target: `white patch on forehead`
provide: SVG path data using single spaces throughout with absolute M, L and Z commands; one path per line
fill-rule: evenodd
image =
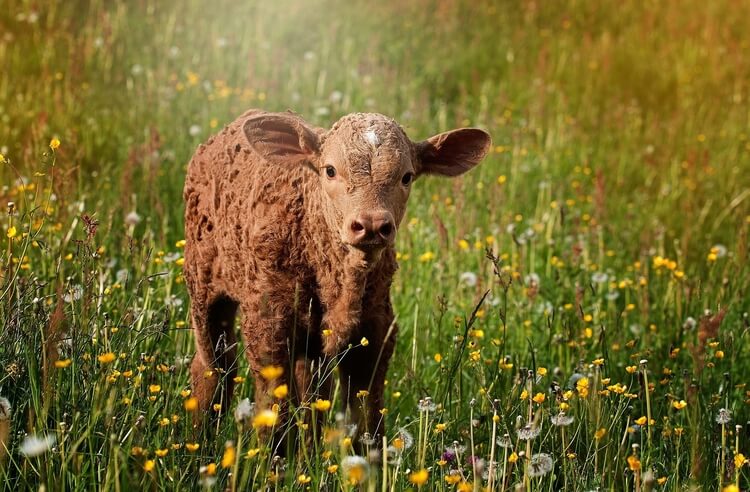
M 378 147 L 380 144 L 380 140 L 374 129 L 368 129 L 368 130 L 364 132 L 364 138 L 368 143 L 374 147 Z

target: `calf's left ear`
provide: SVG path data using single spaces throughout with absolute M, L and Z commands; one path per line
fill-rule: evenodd
M 416 148 L 418 161 L 417 166 L 417 174 L 436 174 L 451 177 L 461 175 L 479 164 L 488 152 L 492 144 L 490 135 L 485 131 L 474 128 L 461 128 L 436 135 L 416 144 Z

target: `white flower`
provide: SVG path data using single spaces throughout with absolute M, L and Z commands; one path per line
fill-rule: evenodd
M 141 217 L 137 212 L 133 211 L 132 211 L 126 215 L 125 220 L 126 225 L 130 226 L 134 226 L 141 222 Z
M 519 439 L 529 441 L 527 440 L 532 440 L 538 437 L 541 431 L 541 426 L 535 425 L 531 423 L 524 426 L 517 431 Z
M 717 258 L 722 258 L 726 256 L 728 251 L 726 246 L 725 246 L 721 244 L 715 244 L 711 249 L 711 251 L 715 254 Z
M 234 412 L 234 418 L 237 423 L 242 423 L 249 419 L 253 413 L 254 408 L 254 404 L 250 402 L 249 398 L 245 398 L 239 402 Z
M 603 284 L 603 283 L 607 282 L 608 278 L 609 278 L 607 274 L 603 272 L 597 272 L 593 274 L 591 278 L 592 282 L 599 284 Z
M 529 472 L 529 477 L 539 477 L 544 475 L 548 473 L 552 470 L 554 466 L 554 462 L 550 455 L 543 453 L 533 454 L 530 461 Z
M 526 275 L 524 280 L 526 285 L 533 286 L 539 286 L 540 284 L 540 276 L 536 273 L 533 272 Z
M 83 294 L 83 287 L 80 285 L 75 285 L 68 288 L 67 292 L 64 294 L 63 299 L 66 303 L 70 303 L 81 298 Z
M 40 437 L 32 434 L 25 437 L 19 449 L 22 454 L 27 457 L 34 457 L 39 456 L 47 452 L 56 442 L 56 435 L 47 435 Z
M 336 103 L 340 102 L 343 98 L 343 93 L 340 91 L 336 90 L 332 92 L 331 93 L 329 97 L 329 98 L 332 103 Z
M 459 282 L 469 287 L 475 287 L 478 282 L 478 278 L 476 274 L 472 272 L 468 271 L 461 273 L 459 278 Z
M 432 400 L 432 398 L 428 396 L 423 399 L 420 399 L 418 403 L 418 411 L 423 412 L 434 412 L 436 409 L 436 404 Z
M 725 408 L 721 408 L 718 412 L 717 416 L 716 417 L 716 422 L 723 425 L 729 423 L 732 419 L 732 412 Z
M 189 127 L 189 132 L 190 136 L 194 137 L 199 136 L 202 130 L 200 126 L 196 124 L 194 124 Z
M 574 421 L 574 417 L 567 415 L 563 412 L 560 413 L 551 417 L 550 419 L 553 425 L 558 426 L 568 426 Z
M 330 110 L 328 107 L 322 106 L 315 109 L 315 114 L 318 116 L 326 116 L 330 114 Z

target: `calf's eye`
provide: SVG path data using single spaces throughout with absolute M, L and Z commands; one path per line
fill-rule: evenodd
M 334 178 L 336 175 L 336 171 L 335 167 L 331 166 L 326 166 L 325 171 L 328 178 Z
M 410 185 L 413 179 L 414 175 L 413 173 L 406 173 L 402 178 L 401 183 L 402 181 L 402 185 L 406 186 Z

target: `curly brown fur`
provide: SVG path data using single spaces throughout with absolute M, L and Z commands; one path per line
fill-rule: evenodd
M 360 432 L 382 433 L 379 410 L 383 407 L 383 388 L 388 363 L 394 350 L 396 329 L 389 291 L 396 268 L 394 238 L 405 211 L 412 178 L 427 173 L 455 176 L 478 164 L 489 149 L 490 137 L 481 130 L 463 129 L 446 132 L 419 143 L 411 142 L 399 125 L 385 115 L 361 113 L 345 116 L 328 131 L 311 127 L 295 114 L 250 110 L 198 148 L 189 165 L 185 186 L 185 276 L 191 299 L 191 320 L 197 351 L 191 367 L 192 386 L 202 411 L 210 413 L 213 402 L 229 408 L 237 354 L 233 324 L 238 308 L 242 314 L 241 331 L 256 384 L 255 397 L 259 409 L 279 402 L 283 418 L 287 402 L 273 399 L 273 389 L 283 383 L 292 388 L 291 398 L 297 405 L 328 394 L 321 370 L 314 375 L 310 365 L 325 363 L 352 345 L 338 364 L 346 404 Z M 260 377 L 261 368 L 270 365 L 285 367 L 285 374 L 271 382 Z M 369 390 L 366 408 L 361 408 L 356 395 L 361 390 Z M 361 337 L 370 340 L 366 347 L 358 344 Z

